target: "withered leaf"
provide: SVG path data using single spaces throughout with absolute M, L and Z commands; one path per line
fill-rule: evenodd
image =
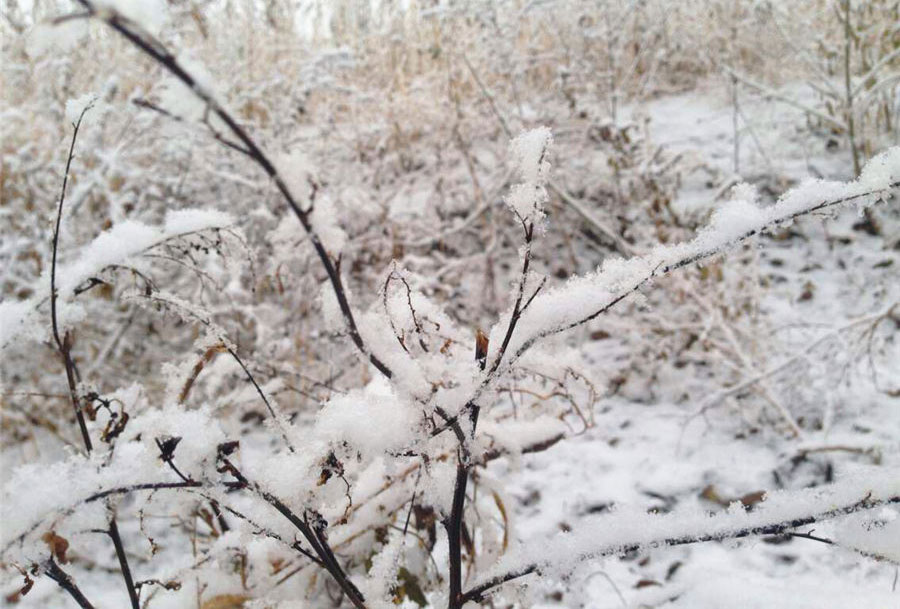
M 66 564 L 68 561 L 66 554 L 69 547 L 69 542 L 64 538 L 58 535 L 53 531 L 48 531 L 40 538 L 46 543 L 50 550 L 52 555 L 62 564 Z

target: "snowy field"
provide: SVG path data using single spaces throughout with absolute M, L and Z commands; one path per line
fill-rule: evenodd
M 900 609 L 900 12 L 890 0 L 805 0 L 791 6 L 750 0 L 457 2 L 53 0 L 3 3 L 0 127 L 0 403 L 1 407 L 0 606 L 13 608 L 206 609 L 443 608 Z

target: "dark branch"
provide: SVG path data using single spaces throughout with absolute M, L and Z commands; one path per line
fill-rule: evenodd
M 460 449 L 457 453 L 457 467 L 450 516 L 443 522 L 448 536 L 449 578 L 449 590 L 448 609 L 460 609 L 465 602 L 462 598 L 462 584 L 461 580 L 462 554 L 461 537 L 464 515 L 466 488 L 469 475 L 469 466 Z
M 309 512 L 302 519 L 277 497 L 263 489 L 257 484 L 247 479 L 233 463 L 224 454 L 220 453 L 219 460 L 223 466 L 219 471 L 226 471 L 235 477 L 241 488 L 248 488 L 278 511 L 282 515 L 298 530 L 312 547 L 321 564 L 332 577 L 356 609 L 366 609 L 364 596 L 356 586 L 349 578 L 339 563 L 328 543 L 325 532 L 327 524 L 321 516 L 312 511 L 313 522 L 309 522 Z
M 495 359 L 488 372 L 487 377 L 492 377 L 499 367 L 505 354 L 518 322 L 524 309 L 522 303 L 526 286 L 531 258 L 534 227 L 533 223 L 526 226 L 523 224 L 525 235 L 525 250 L 523 258 L 523 265 L 516 299 L 503 341 Z M 530 304 L 537 292 L 529 298 L 526 304 Z
M 74 599 L 82 609 L 94 609 L 94 605 L 88 600 L 77 585 L 72 577 L 67 573 L 51 558 L 42 565 L 45 573 L 49 577 L 54 581 Z
M 296 453 L 295 449 L 291 442 L 283 425 L 283 421 L 279 418 L 271 404 L 252 374 L 242 360 L 232 348 L 228 347 L 227 351 L 239 365 L 242 369 L 250 382 L 254 387 L 263 402 L 268 410 L 273 421 L 280 431 L 284 441 L 291 453 Z
M 118 528 L 114 512 L 110 516 L 108 533 L 113 542 L 116 554 L 132 607 L 132 609 L 140 609 L 139 596 L 137 592 L 125 551 Z
M 52 244 L 52 254 L 50 280 L 51 285 L 50 294 L 50 301 L 52 333 L 65 368 L 70 398 L 86 450 L 89 454 L 92 449 L 92 444 L 78 396 L 74 364 L 71 357 L 71 336 L 67 331 L 64 340 L 60 337 L 58 324 L 57 307 L 56 273 L 60 230 L 67 185 L 77 137 L 84 115 L 91 107 L 90 103 L 81 112 L 75 125 L 68 154 L 57 212 Z

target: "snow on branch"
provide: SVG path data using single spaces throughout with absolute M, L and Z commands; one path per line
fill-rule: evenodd
M 548 198 L 546 187 L 550 166 L 546 159 L 548 150 L 552 143 L 552 136 L 549 128 L 542 127 L 521 134 L 511 142 L 510 146 L 523 182 L 512 187 L 506 202 L 520 220 L 526 223 L 540 222 L 544 216 L 543 208 Z
M 162 226 L 152 226 L 129 220 L 117 224 L 97 237 L 81 250 L 77 259 L 65 265 L 59 265 L 56 272 L 58 278 L 56 282 L 57 296 L 62 304 L 74 296 L 78 287 L 105 269 L 115 265 L 120 265 L 132 257 L 167 241 L 191 235 L 206 230 L 224 229 L 234 223 L 230 214 L 213 210 L 186 209 L 169 211 Z M 50 280 L 42 281 L 35 295 L 24 301 L 0 303 L 0 350 L 14 339 L 21 336 L 36 338 L 45 330 L 43 317 L 36 310 L 49 296 Z
M 519 322 L 517 333 L 508 349 L 511 355 L 506 364 L 510 364 L 539 340 L 588 322 L 649 283 L 655 278 L 723 252 L 738 243 L 763 232 L 787 226 L 797 217 L 851 203 L 863 208 L 896 195 L 900 184 L 900 148 L 895 147 L 875 157 L 868 163 L 857 180 L 846 183 L 822 180 L 808 180 L 783 195 L 776 204 L 764 208 L 746 199 L 733 200 L 713 214 L 709 224 L 691 241 L 670 245 L 659 245 L 645 255 L 628 259 L 616 258 L 607 260 L 596 272 L 570 280 L 565 285 L 537 296 Z M 496 328 L 504 328 L 508 320 L 500 319 Z
M 550 540 L 542 539 L 527 543 L 508 554 L 474 586 L 464 593 L 464 601 L 481 601 L 488 592 L 505 583 L 532 573 L 551 574 L 565 574 L 583 562 L 603 557 L 662 547 L 749 537 L 783 534 L 797 528 L 883 506 L 900 503 L 900 480 L 895 473 L 874 469 L 859 471 L 834 484 L 822 487 L 770 493 L 753 511 L 746 511 L 740 502 L 736 502 L 725 512 L 713 515 L 695 508 L 680 509 L 664 515 L 620 511 L 593 521 L 588 527 L 569 533 L 563 533 Z M 885 533 L 895 542 L 881 545 L 900 548 L 900 528 L 894 527 Z M 886 558 L 900 560 L 900 555 L 896 553 Z

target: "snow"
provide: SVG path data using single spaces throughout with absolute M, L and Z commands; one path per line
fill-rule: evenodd
M 121 264 L 149 249 L 171 239 L 204 230 L 224 228 L 234 223 L 229 214 L 220 211 L 195 209 L 168 211 L 163 226 L 152 226 L 131 220 L 122 221 L 99 235 L 90 243 L 81 249 L 76 260 L 63 264 L 59 264 L 56 272 L 59 306 L 63 306 L 72 298 L 75 289 L 88 279 L 114 264 Z M 0 350 L 19 336 L 38 340 L 45 325 L 36 309 L 49 297 L 50 278 L 48 269 L 43 275 L 39 293 L 27 300 L 0 303 Z
M 523 182 L 514 186 L 505 200 L 507 204 L 523 222 L 532 223 L 540 222 L 544 216 L 544 206 L 548 199 L 546 188 L 550 170 L 550 163 L 545 159 L 552 144 L 552 136 L 549 128 L 542 127 L 521 134 L 511 142 L 510 148 Z
M 377 377 L 363 390 L 354 390 L 330 400 L 317 415 L 314 437 L 337 444 L 352 446 L 368 460 L 385 453 L 402 449 L 417 435 L 418 423 L 415 411 L 410 411 L 393 393 L 381 377 Z M 374 424 L 378 431 L 374 433 Z
M 649 549 L 668 545 L 666 540 L 726 539 L 743 530 L 751 531 L 849 507 L 861 502 L 879 503 L 889 501 L 900 503 L 900 478 L 879 468 L 848 473 L 840 482 L 825 487 L 769 493 L 752 512 L 735 503 L 725 512 L 713 515 L 697 509 L 679 508 L 666 515 L 647 514 L 620 507 L 611 515 L 599 518 L 589 526 L 581 526 L 575 535 L 561 533 L 555 539 L 526 542 L 514 552 L 509 553 L 489 572 L 482 577 L 483 582 L 508 572 L 516 572 L 537 562 L 538 568 L 542 573 L 556 573 L 558 578 L 585 560 L 624 553 L 633 547 Z M 884 544 L 891 547 L 900 542 L 895 531 L 882 530 L 882 538 L 890 533 Z M 859 546 L 857 538 L 856 548 L 868 550 L 865 544 Z M 540 548 L 539 554 L 532 545 Z
M 71 49 L 87 36 L 89 23 L 86 19 L 72 19 L 59 24 L 39 23 L 32 28 L 28 35 L 26 50 L 30 57 L 39 58 L 48 55 L 51 51 L 58 52 L 65 52 Z
M 542 338 L 581 323 L 618 299 L 628 295 L 655 277 L 681 265 L 706 258 L 728 249 L 746 237 L 789 224 L 797 216 L 815 209 L 850 202 L 860 209 L 889 197 L 900 188 L 900 147 L 894 147 L 878 155 L 869 161 L 858 180 L 848 183 L 820 180 L 808 180 L 784 194 L 773 207 L 761 208 L 750 201 L 742 200 L 733 201 L 714 213 L 708 225 L 700 230 L 693 240 L 673 245 L 658 245 L 646 255 L 628 259 L 614 258 L 606 260 L 595 273 L 569 280 L 565 286 L 543 293 L 536 298 L 520 322 L 517 335 L 509 349 L 513 354 Z
M 313 208 L 310 218 L 313 228 L 327 252 L 334 258 L 338 258 L 346 247 L 348 240 L 348 236 L 338 223 L 337 206 L 331 198 L 326 195 L 318 197 Z
M 168 8 L 165 0 L 92 0 L 92 3 L 99 12 L 108 11 L 114 11 L 137 24 L 145 30 L 154 35 L 158 35 L 168 20 Z
M 312 192 L 312 182 L 316 169 L 310 158 L 302 151 L 298 149 L 283 154 L 275 159 L 275 166 L 295 200 L 303 209 L 307 209 Z

